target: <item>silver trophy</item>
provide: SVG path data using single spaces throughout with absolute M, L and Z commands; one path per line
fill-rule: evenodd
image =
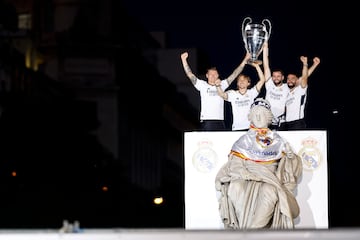
M 250 17 L 246 17 L 243 21 L 242 26 L 242 35 L 246 50 L 251 54 L 251 58 L 250 58 L 249 62 L 255 62 L 260 63 L 263 61 L 258 60 L 258 58 L 262 50 L 262 49 L 264 42 L 268 40 L 270 36 L 271 32 L 271 23 L 268 19 L 264 19 L 261 24 L 256 24 L 252 23 L 252 19 Z

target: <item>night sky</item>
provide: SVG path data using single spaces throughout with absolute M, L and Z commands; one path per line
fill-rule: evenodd
M 141 9 L 136 1 L 124 0 L 124 3 L 128 10 L 130 15 L 134 17 L 150 31 L 165 31 L 168 36 L 168 48 L 187 48 L 196 47 L 201 49 L 209 55 L 212 64 L 218 67 L 221 73 L 229 74 L 244 56 L 244 46 L 241 34 L 241 25 L 244 17 L 251 17 L 254 23 L 260 23 L 265 18 L 270 20 L 272 24 L 272 33 L 269 40 L 271 55 L 271 62 L 274 68 L 280 67 L 285 70 L 291 70 L 292 65 L 296 64 L 300 55 L 308 55 L 308 57 L 319 56 L 324 59 L 323 65 L 332 63 L 327 62 L 328 51 L 336 42 L 332 21 L 336 21 L 331 11 L 324 11 L 324 6 L 313 6 L 309 0 L 301 1 L 275 1 L 236 1 L 208 1 L 204 4 L 188 0 L 176 2 L 161 0 L 141 3 Z

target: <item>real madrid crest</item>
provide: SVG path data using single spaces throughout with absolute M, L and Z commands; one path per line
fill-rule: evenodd
M 212 142 L 208 140 L 203 140 L 199 142 L 198 143 L 199 148 L 195 151 L 193 155 L 192 160 L 193 165 L 197 171 L 205 173 L 207 173 L 211 171 L 216 167 L 218 160 L 218 158 L 216 153 L 212 148 Z
M 298 154 L 301 157 L 304 169 L 312 171 L 318 169 L 322 162 L 322 156 L 320 150 L 316 147 L 318 143 L 318 141 L 311 137 L 307 137 L 309 138 L 305 138 L 302 142 L 302 146 L 303 146 L 300 150 Z

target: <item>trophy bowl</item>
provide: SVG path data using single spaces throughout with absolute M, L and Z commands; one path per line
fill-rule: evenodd
M 271 32 L 271 23 L 268 19 L 264 19 L 261 24 L 259 23 L 252 23 L 252 19 L 250 17 L 246 17 L 243 21 L 242 26 L 242 35 L 246 51 L 250 53 L 251 55 L 249 62 L 258 63 L 262 63 L 262 61 L 257 59 L 262 51 L 262 49 L 264 42 L 268 40 L 270 36 Z

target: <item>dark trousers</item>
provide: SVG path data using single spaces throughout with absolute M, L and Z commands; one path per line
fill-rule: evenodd
M 202 120 L 200 123 L 200 127 L 202 131 L 224 131 L 226 130 L 225 123 L 223 120 Z
M 285 122 L 284 125 L 286 130 L 299 130 L 306 129 L 306 124 L 304 119 L 301 119 L 292 121 L 288 122 Z
M 281 131 L 286 130 L 285 123 L 281 123 L 280 127 L 279 125 L 277 125 L 271 124 L 269 127 L 269 129 L 274 130 Z

